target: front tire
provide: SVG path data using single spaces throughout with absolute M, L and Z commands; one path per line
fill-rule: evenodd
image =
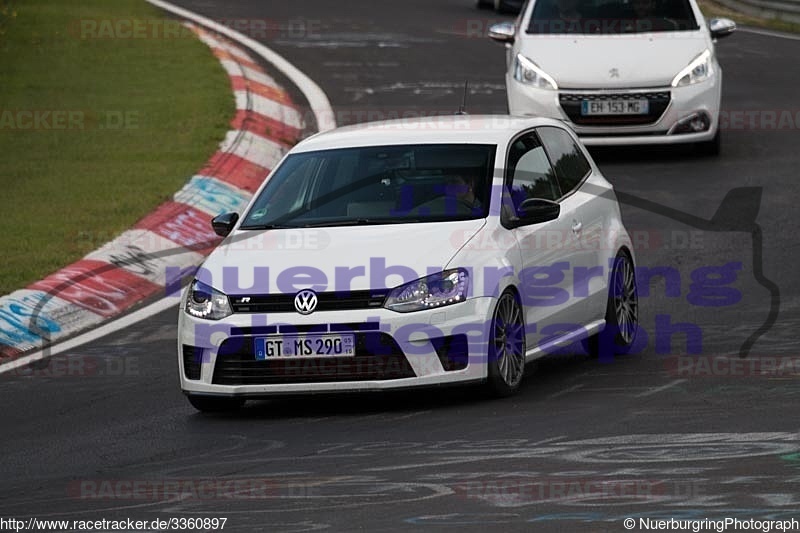
M 624 252 L 620 252 L 615 259 L 609 282 L 609 289 L 605 319 L 606 323 L 605 328 L 599 333 L 585 340 L 584 347 L 590 355 L 604 359 L 610 359 L 616 354 L 624 354 L 630 351 L 634 343 L 638 329 L 639 320 L 638 313 L 638 293 L 633 262 L 629 255 Z
M 505 291 L 501 296 L 497 303 L 490 326 L 488 348 L 488 375 L 487 388 L 490 394 L 497 397 L 507 397 L 513 395 L 519 390 L 525 370 L 525 341 L 524 320 L 521 306 L 515 294 L 510 291 Z
M 197 410 L 204 413 L 210 413 L 233 412 L 238 410 L 245 404 L 246 399 L 240 398 L 188 395 L 188 402 Z

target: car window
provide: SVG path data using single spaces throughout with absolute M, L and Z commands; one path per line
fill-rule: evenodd
M 374 146 L 315 151 L 290 155 L 271 177 L 244 218 L 241 229 L 255 229 L 267 227 L 294 227 L 426 222 L 472 219 L 488 216 L 489 197 L 496 145 L 479 144 L 424 144 L 420 145 Z
M 557 178 L 561 189 L 565 194 L 575 189 L 580 185 L 591 169 L 589 162 L 568 132 L 558 127 L 541 127 L 537 131 L 554 167 Z
M 546 199 L 555 201 L 561 196 L 560 189 L 544 148 L 536 134 L 530 133 L 519 138 L 513 142 L 509 150 L 508 163 L 507 183 L 511 202 L 515 214 L 520 215 L 520 206 L 524 200 L 532 198 Z
M 526 33 L 533 34 L 607 34 L 682 31 L 691 31 L 699 28 L 692 9 L 689 0 L 536 0 Z

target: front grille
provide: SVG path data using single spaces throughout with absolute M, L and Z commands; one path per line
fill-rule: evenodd
M 227 339 L 220 345 L 213 375 L 213 383 L 221 385 L 254 385 L 373 380 L 379 381 L 417 377 L 406 357 L 394 339 L 388 333 L 376 332 L 355 332 L 356 354 L 352 357 L 340 357 L 289 359 L 266 361 L 259 361 L 255 359 L 254 347 L 255 337 L 232 337 Z
M 189 380 L 199 380 L 201 377 L 201 373 L 203 352 L 202 348 L 192 347 L 194 346 L 183 345 L 183 362 L 185 378 Z
M 315 312 L 341 310 L 354 310 L 376 308 L 382 307 L 390 291 L 388 288 L 383 290 L 343 291 L 337 292 L 322 292 L 317 294 L 318 302 Z M 230 297 L 231 302 L 234 313 L 278 313 L 297 312 L 294 305 L 295 294 L 286 294 L 281 293 L 265 295 L 242 295 Z
M 671 100 L 671 91 L 644 91 L 629 93 L 559 93 L 559 99 L 560 105 L 571 121 L 577 125 L 614 126 L 639 125 L 653 124 L 658 121 L 668 107 Z M 648 114 L 642 115 L 617 115 L 583 116 L 581 112 L 582 101 L 587 100 L 591 101 L 608 100 L 634 100 L 647 98 L 649 105 Z

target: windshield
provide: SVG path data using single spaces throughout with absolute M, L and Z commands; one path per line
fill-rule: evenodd
M 698 30 L 698 26 L 691 7 L 689 0 L 536 0 L 527 30 L 528 34 L 607 34 L 684 31 Z
M 412 145 L 348 148 L 295 154 L 288 157 L 272 176 L 247 213 L 240 229 L 262 229 L 445 221 L 483 218 L 488 215 L 488 200 L 496 145 Z

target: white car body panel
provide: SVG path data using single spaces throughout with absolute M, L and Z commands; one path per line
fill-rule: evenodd
M 690 32 L 630 34 L 612 36 L 594 35 L 546 35 L 521 33 L 517 52 L 535 60 L 540 67 L 557 81 L 560 89 L 628 89 L 668 87 L 677 73 L 709 46 L 710 42 L 703 31 Z M 618 76 L 610 76 L 611 69 L 617 69 Z
M 196 278 L 213 287 L 220 287 L 224 277 L 223 269 L 235 264 L 238 270 L 238 283 L 226 283 L 226 295 L 252 294 L 254 288 L 265 293 L 293 285 L 288 274 L 299 266 L 313 268 L 321 273 L 310 285 L 317 291 L 341 291 L 370 289 L 370 280 L 378 276 L 386 280 L 387 286 L 396 286 L 444 269 L 454 255 L 487 222 L 483 219 L 432 223 L 408 224 L 252 231 L 240 230 L 233 233 L 208 257 Z M 445 241 L 440 238 L 444 231 L 453 235 Z M 266 255 L 269 256 L 268 271 L 264 271 Z M 347 275 L 343 269 L 361 269 Z M 319 260 L 330 254 L 330 261 Z M 301 283 L 293 291 L 300 290 Z
M 470 220 L 422 223 L 263 230 L 239 230 L 244 216 L 219 248 L 211 254 L 196 275 L 199 280 L 226 293 L 232 299 L 254 293 L 286 293 L 311 287 L 319 291 L 392 288 L 411 280 L 395 275 L 370 281 L 370 261 L 377 258 L 388 266 L 400 266 L 421 276 L 455 267 L 471 269 L 470 294 L 466 301 L 434 309 L 401 313 L 381 307 L 351 310 L 319 311 L 304 316 L 296 312 L 256 313 L 235 313 L 219 321 L 197 318 L 184 311 L 188 290 L 184 291 L 179 320 L 178 351 L 181 389 L 187 394 L 256 397 L 302 393 L 377 390 L 480 381 L 487 379 L 485 334 L 500 293 L 511 287 L 520 290 L 520 274 L 526 266 L 546 265 L 558 261 L 568 262 L 571 268 L 559 286 L 573 293 L 572 267 L 605 266 L 604 274 L 588 280 L 588 293 L 557 308 L 525 308 L 526 322 L 537 326 L 528 332 L 527 361 L 546 355 L 550 345 L 540 332 L 549 325 L 568 322 L 582 327 L 551 341 L 556 345 L 586 337 L 603 329 L 608 289 L 609 261 L 623 248 L 635 259 L 631 240 L 625 230 L 611 185 L 602 175 L 583 146 L 576 143 L 591 165 L 591 172 L 579 189 L 561 199 L 562 213 L 556 221 L 508 229 L 501 224 L 500 194 L 493 192 L 504 190 L 507 147 L 518 134 L 543 126 L 556 126 L 576 138 L 560 121 L 538 118 L 467 116 L 367 124 L 319 134 L 297 145 L 288 155 L 346 147 L 423 144 L 497 144 L 489 217 Z M 399 379 L 227 385 L 212 383 L 220 344 L 238 335 L 263 336 L 267 333 L 239 334 L 249 328 L 292 327 L 377 322 L 381 332 L 392 336 L 403 352 L 416 377 Z M 431 344 L 430 337 L 466 334 L 469 342 L 469 364 L 461 370 L 445 370 Z M 325 287 L 315 287 L 320 280 L 296 278 L 288 291 L 279 275 L 299 266 L 314 267 L 328 282 Z M 203 350 L 200 379 L 187 379 L 183 350 L 184 345 Z M 525 240 L 551 230 L 569 246 L 549 249 L 525 244 Z M 337 285 L 341 269 L 364 268 L 364 274 L 347 279 L 347 286 Z M 595 244 L 580 247 L 585 240 Z

